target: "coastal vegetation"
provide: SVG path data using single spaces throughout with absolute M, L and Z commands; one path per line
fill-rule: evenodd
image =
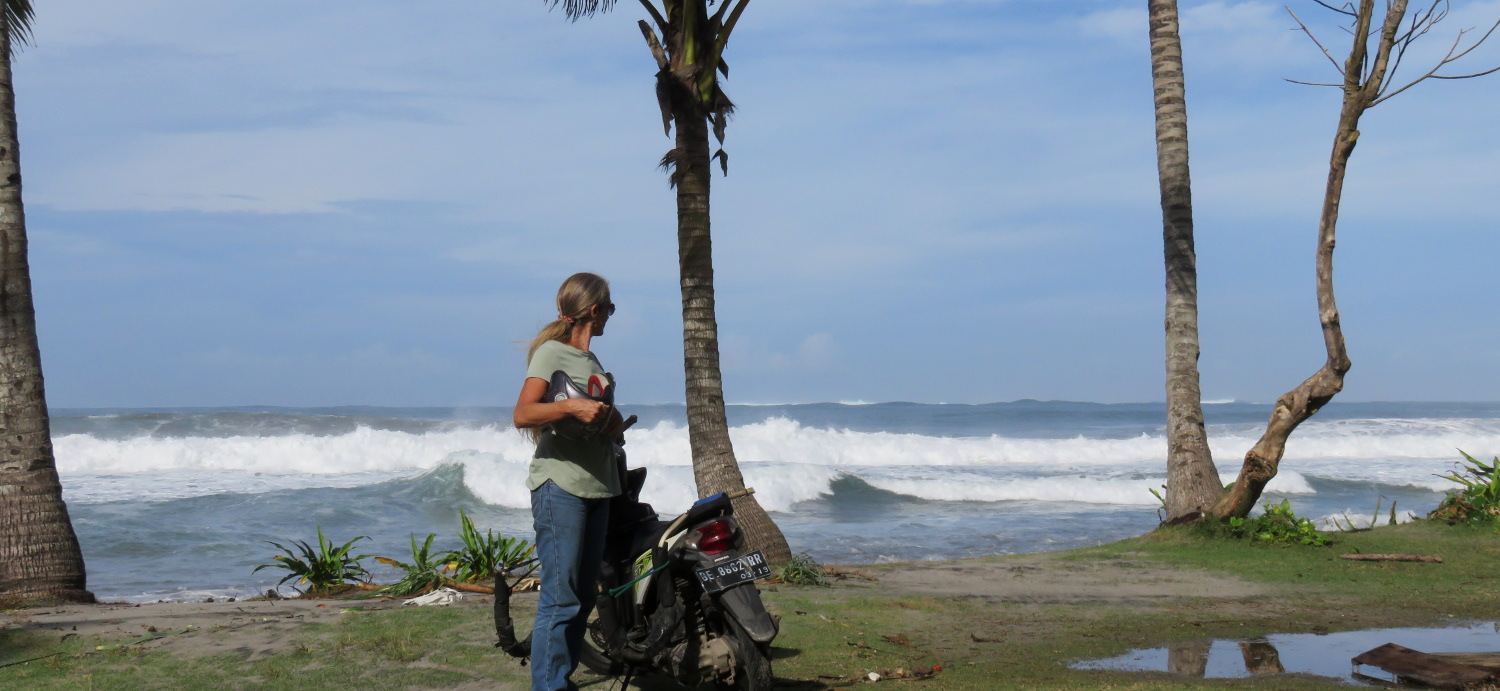
M 420 547 L 416 541 L 415 534 L 411 535 L 411 559 L 409 563 L 386 557 L 376 557 L 377 562 L 400 569 L 404 574 L 402 578 L 396 582 L 379 589 L 376 594 L 397 597 L 408 596 L 429 591 L 442 586 L 444 579 L 443 572 L 446 568 L 445 553 L 433 554 L 431 547 L 436 535 L 430 532 Z
M 1224 524 L 1227 534 L 1233 537 L 1278 545 L 1328 546 L 1332 540 L 1324 533 L 1318 531 L 1312 520 L 1295 514 L 1288 500 L 1284 499 L 1278 504 L 1265 504 L 1263 513 L 1254 517 L 1231 517 Z
M 357 541 L 369 539 L 365 536 L 356 537 L 337 547 L 324 534 L 322 528 L 317 527 L 317 549 L 304 540 L 290 541 L 294 549 L 273 541 L 266 541 L 285 553 L 273 556 L 273 561 L 255 567 L 252 573 L 269 568 L 279 568 L 289 572 L 278 582 L 278 586 L 294 580 L 293 588 L 305 584 L 307 593 L 315 594 L 327 592 L 347 583 L 368 582 L 369 573 L 361 562 L 371 555 L 351 555 L 350 551 Z
M 1440 476 L 1459 485 L 1461 489 L 1449 493 L 1434 511 L 1429 514 L 1429 518 L 1454 523 L 1493 524 L 1500 523 L 1500 456 L 1488 463 L 1478 460 L 1466 453 L 1460 452 L 1466 461 L 1455 464 L 1456 468 L 1447 474 Z
M 466 512 L 461 509 L 457 548 L 434 552 L 432 546 L 437 534 L 431 534 L 419 545 L 414 534 L 410 536 L 411 561 L 405 562 L 390 557 L 351 553 L 355 543 L 370 538 L 360 535 L 338 546 L 325 536 L 321 527 L 316 528 L 317 548 L 303 540 L 290 541 L 293 549 L 273 541 L 266 541 L 284 552 L 270 562 L 254 567 L 252 573 L 269 568 L 286 569 L 289 573 L 278 582 L 277 587 L 293 581 L 292 587 L 300 593 L 311 596 L 339 594 L 349 585 L 376 592 L 378 596 L 400 597 L 419 594 L 444 586 L 476 584 L 491 580 L 503 572 L 522 580 L 536 569 L 537 561 L 532 558 L 533 545 L 525 539 L 505 536 L 492 530 L 480 532 Z M 396 582 L 380 587 L 371 584 L 372 575 L 363 562 L 373 557 L 376 562 L 398 569 L 403 575 Z
M 444 558 L 451 573 L 449 580 L 465 583 L 474 583 L 494 578 L 497 573 L 506 572 L 528 565 L 535 567 L 535 561 L 531 557 L 533 546 L 526 540 L 497 534 L 492 530 L 486 530 L 482 535 L 462 508 L 460 514 L 461 526 L 459 536 L 462 546 L 445 554 Z
M 1213 639 L 1247 640 L 1278 633 L 1327 633 L 1372 628 L 1439 626 L 1500 617 L 1493 564 L 1500 558 L 1500 541 L 1489 527 L 1418 521 L 1335 536 L 1335 549 L 1287 549 L 1256 541 L 1207 538 L 1196 525 L 1174 528 L 1103 546 L 1064 552 L 965 561 L 871 565 L 861 569 L 879 580 L 835 580 L 830 587 L 771 586 L 764 588 L 767 604 L 784 622 L 773 649 L 780 689 L 818 689 L 863 687 L 870 674 L 930 674 L 923 688 L 962 690 L 1006 688 L 1065 689 L 1341 689 L 1343 682 L 1304 675 L 1212 680 L 1154 672 L 1141 673 L 1072 668 L 1076 662 L 1112 657 L 1137 649 Z M 226 624 L 134 642 L 142 635 L 70 636 L 47 629 L 0 629 L 0 686 L 22 688 L 181 688 L 212 684 L 264 688 L 437 688 L 522 686 L 529 670 L 495 652 L 488 596 L 470 596 L 454 607 L 376 607 L 386 601 L 332 600 L 314 623 L 226 619 L 241 603 L 218 603 Z M 1337 558 L 1343 553 L 1439 553 L 1443 564 L 1354 562 Z M 275 639 L 275 653 L 256 648 L 257 628 L 280 623 L 296 627 Z M 535 596 L 518 594 L 514 603 L 523 622 Z M 946 572 L 971 579 L 952 583 L 939 579 Z M 1069 578 L 1066 596 L 1049 589 Z

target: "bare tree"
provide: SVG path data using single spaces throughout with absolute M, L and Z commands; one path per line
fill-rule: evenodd
M 95 597 L 86 589 L 86 576 L 81 550 L 69 518 L 55 464 L 46 405 L 32 296 L 19 162 L 17 124 L 11 66 L 14 46 L 27 40 L 32 12 L 29 0 L 5 0 L 3 29 L 0 33 L 0 603 L 14 604 L 56 601 L 93 602 Z
M 1360 136 L 1359 121 L 1367 110 L 1427 79 L 1471 79 L 1500 69 L 1460 75 L 1438 74 L 1441 70 L 1470 53 L 1494 33 L 1500 20 L 1479 38 L 1464 45 L 1469 29 L 1459 31 L 1447 54 L 1425 73 L 1399 87 L 1392 81 L 1408 48 L 1448 16 L 1449 0 L 1436 0 L 1407 19 L 1408 0 L 1387 0 L 1383 18 L 1376 22 L 1376 0 L 1363 0 L 1338 7 L 1316 0 L 1320 6 L 1347 16 L 1352 44 L 1345 60 L 1341 65 L 1294 12 L 1287 10 L 1338 71 L 1342 81 L 1323 85 L 1342 89 L 1342 106 L 1334 138 L 1316 246 L 1316 295 L 1326 354 L 1325 363 L 1302 383 L 1276 400 L 1265 432 L 1246 455 L 1237 479 L 1212 507 L 1210 514 L 1219 518 L 1248 515 L 1268 482 L 1276 475 L 1288 439 L 1298 425 L 1311 417 L 1341 390 L 1351 362 L 1346 349 L 1333 286 L 1333 257 L 1335 234 L 1347 165 Z
M 722 147 L 710 154 L 709 131 L 722 146 L 727 119 L 735 107 L 720 88 L 719 77 L 729 73 L 722 56 L 731 34 L 750 0 L 717 0 L 717 11 L 709 12 L 716 0 L 660 0 L 660 9 L 650 0 L 639 0 L 652 19 L 638 23 L 657 66 L 656 92 L 666 134 L 675 133 L 675 146 L 661 159 L 676 190 L 678 222 L 677 229 L 682 306 L 687 414 L 695 478 L 699 496 L 742 490 L 746 487 L 730 439 L 723 392 L 714 291 L 709 204 L 712 162 L 716 159 L 727 174 L 727 156 Z M 773 564 L 789 562 L 791 551 L 783 534 L 751 494 L 733 500 L 736 516 L 752 546 L 762 550 Z M 567 15 L 574 19 L 611 9 L 615 0 L 545 0 L 552 6 L 562 4 Z
M 1157 156 L 1163 224 L 1163 240 L 1166 277 L 1166 387 L 1168 451 L 1165 520 L 1169 523 L 1200 518 L 1223 491 L 1209 448 L 1201 404 L 1196 261 L 1189 164 L 1185 84 L 1177 0 L 1148 0 L 1156 126 Z

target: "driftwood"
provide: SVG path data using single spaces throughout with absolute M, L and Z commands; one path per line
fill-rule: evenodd
M 1387 561 L 1410 562 L 1443 563 L 1443 558 L 1439 555 L 1393 554 L 1342 554 L 1341 559 L 1357 561 Z
M 879 581 L 879 578 L 858 571 L 836 567 L 827 567 L 825 570 L 825 575 L 835 577 L 852 577 L 859 578 L 870 581 Z
M 1495 677 L 1493 672 L 1457 662 L 1447 657 L 1423 653 L 1390 642 L 1352 658 L 1352 662 L 1357 665 L 1371 665 L 1391 673 L 1435 688 L 1460 689 L 1483 683 Z
M 1471 653 L 1430 653 L 1434 657 L 1488 671 L 1495 674 L 1500 675 L 1500 652 L 1473 652 Z

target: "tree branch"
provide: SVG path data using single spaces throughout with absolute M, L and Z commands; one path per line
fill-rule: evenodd
M 1352 17 L 1356 17 L 1355 13 L 1346 8 L 1352 7 L 1352 3 L 1347 2 L 1341 7 L 1335 7 L 1322 0 L 1313 0 L 1317 4 L 1335 12 Z
M 1400 30 L 1404 12 L 1407 4 L 1406 0 L 1392 0 L 1387 6 L 1386 14 L 1382 22 L 1380 36 L 1375 59 L 1370 68 L 1370 74 L 1359 90 L 1368 107 L 1373 106 L 1386 87 L 1385 79 L 1387 75 L 1392 50 L 1396 43 L 1396 36 Z
M 1488 75 L 1500 71 L 1499 67 L 1475 73 L 1460 75 L 1440 75 L 1436 73 L 1449 64 L 1463 58 L 1490 38 L 1500 26 L 1500 19 L 1486 31 L 1486 33 L 1466 49 L 1459 50 L 1465 35 L 1470 29 L 1460 30 L 1448 52 L 1431 70 L 1419 77 L 1394 90 L 1381 94 L 1370 104 L 1373 106 L 1387 100 L 1429 78 L 1440 79 L 1465 79 Z
M 1307 25 L 1303 22 L 1289 6 L 1283 6 L 1297 23 L 1303 32 L 1307 35 L 1329 60 L 1340 74 L 1343 75 L 1343 69 L 1329 51 L 1311 31 Z M 1319 0 L 1315 0 L 1319 4 L 1327 7 L 1329 6 Z
M 1500 66 L 1496 67 L 1486 71 L 1467 75 L 1433 75 L 1432 78 L 1439 79 L 1465 79 L 1488 75 L 1493 73 L 1500 72 Z
M 1325 87 L 1342 87 L 1342 84 L 1332 83 L 1322 83 L 1301 81 L 1287 78 L 1283 80 L 1294 84 Z

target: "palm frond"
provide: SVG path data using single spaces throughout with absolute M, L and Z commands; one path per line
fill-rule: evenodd
M 575 21 L 580 18 L 588 17 L 601 12 L 608 12 L 613 6 L 616 0 L 544 0 L 550 9 L 562 5 L 566 16 Z
M 4 10 L 5 30 L 10 41 L 13 53 L 16 45 L 25 45 L 30 44 L 32 37 L 31 25 L 34 15 L 31 0 L 5 0 Z

